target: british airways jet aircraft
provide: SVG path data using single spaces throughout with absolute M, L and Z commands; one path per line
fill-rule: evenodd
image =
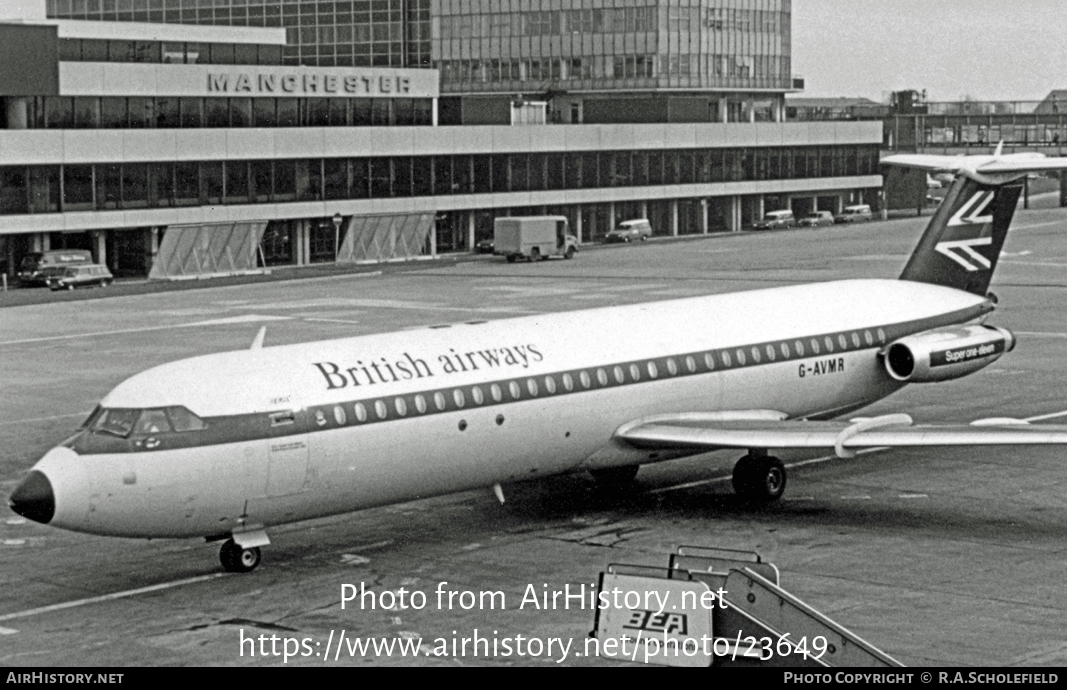
M 776 501 L 786 488 L 786 469 L 767 451 L 777 448 L 825 448 L 847 458 L 863 447 L 1067 443 L 1067 426 L 1031 425 L 1012 419 L 981 420 L 970 425 L 920 426 L 903 414 L 857 419 L 846 416 L 913 383 L 941 382 L 968 375 L 992 363 L 1016 345 L 1011 332 L 986 323 L 997 303 L 987 290 L 1019 196 L 1022 177 L 1029 171 L 1067 168 L 1067 159 L 999 155 L 982 157 L 894 156 L 884 162 L 955 173 L 956 178 L 898 280 L 857 280 L 823 283 L 265 348 L 260 334 L 250 350 L 202 356 L 153 368 L 126 380 L 108 394 L 75 434 L 44 456 L 9 498 L 12 511 L 41 523 L 86 533 L 143 538 L 203 537 L 224 542 L 219 556 L 226 570 L 246 572 L 257 566 L 271 526 L 480 487 L 492 487 L 502 500 L 501 483 L 585 469 L 606 483 L 631 480 L 641 465 L 718 449 L 744 450 L 732 473 L 735 491 L 749 501 Z M 589 342 L 592 333 L 601 348 L 574 348 L 574 342 Z

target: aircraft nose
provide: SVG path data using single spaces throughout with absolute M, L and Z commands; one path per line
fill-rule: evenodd
M 33 470 L 11 495 L 8 502 L 11 509 L 16 513 L 28 519 L 44 524 L 50 523 L 55 513 L 55 499 L 51 483 L 41 471 Z

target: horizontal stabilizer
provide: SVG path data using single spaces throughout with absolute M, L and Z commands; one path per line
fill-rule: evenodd
M 792 448 L 833 449 L 840 457 L 852 457 L 858 449 L 878 447 L 940 447 L 999 445 L 1067 445 L 1067 425 L 1033 425 L 1013 419 L 982 420 L 970 425 L 913 425 L 908 415 L 887 415 L 882 417 L 854 419 L 850 421 L 748 420 L 723 421 L 715 415 L 684 414 L 645 419 L 623 427 L 616 432 L 616 438 L 643 449 L 661 449 L 700 448 L 710 450 L 729 448 L 751 449 Z
M 880 160 L 880 164 L 919 169 L 936 173 L 960 173 L 973 177 L 1006 176 L 1017 178 L 1026 174 L 1067 169 L 1067 157 L 1049 157 L 1039 153 L 1018 153 L 999 155 L 960 155 L 954 156 L 930 154 L 900 154 L 888 156 Z

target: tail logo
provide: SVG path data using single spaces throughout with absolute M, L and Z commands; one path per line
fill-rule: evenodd
M 984 212 L 993 200 L 996 192 L 990 190 L 986 191 L 979 191 L 964 204 L 959 209 L 948 222 L 947 226 L 976 225 L 991 223 L 993 219 L 992 215 L 978 215 Z
M 970 272 L 991 269 L 991 263 L 989 259 L 973 249 L 978 246 L 988 246 L 992 244 L 992 237 L 982 237 L 968 240 L 960 240 L 940 242 L 935 246 L 935 250 L 958 264 Z

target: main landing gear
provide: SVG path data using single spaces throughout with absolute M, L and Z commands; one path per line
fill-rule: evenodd
M 249 572 L 257 567 L 261 559 L 261 553 L 258 547 L 245 548 L 240 546 L 232 538 L 223 543 L 219 555 L 221 564 L 227 572 L 245 573 Z
M 733 472 L 732 483 L 736 494 L 745 501 L 756 503 L 769 503 L 777 500 L 783 495 L 786 485 L 786 473 L 783 463 L 777 458 L 767 455 L 765 451 L 750 450 L 749 454 L 741 458 L 736 464 Z

